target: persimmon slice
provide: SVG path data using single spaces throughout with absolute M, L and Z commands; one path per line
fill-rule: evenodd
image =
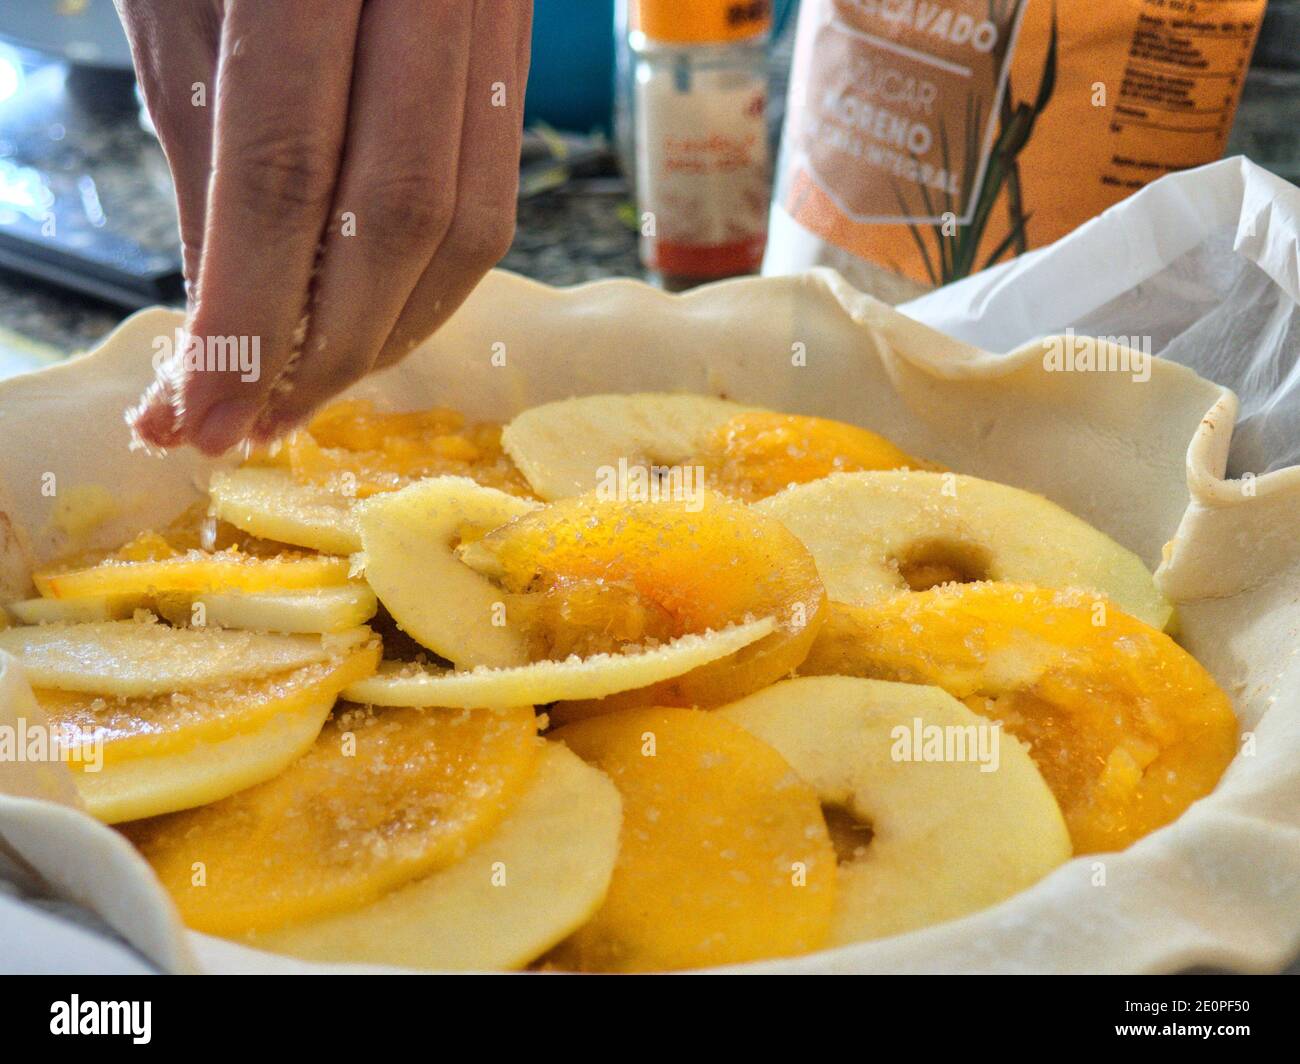
M 387 964 L 438 970 L 520 969 L 586 921 L 605 896 L 619 847 L 622 802 L 608 778 L 559 744 L 547 743 L 532 781 L 515 807 L 491 835 L 457 863 L 391 891 L 376 901 L 354 910 L 251 935 L 250 945 L 315 961 Z
M 640 704 L 714 705 L 745 695 L 791 672 L 801 662 L 821 622 L 825 595 L 810 554 L 781 524 L 717 494 L 703 489 L 694 498 L 653 501 L 606 500 L 596 493 L 560 501 L 522 516 L 461 548 L 461 559 L 515 596 L 507 602 L 507 614 L 524 627 L 534 660 L 582 656 L 665 642 L 687 634 L 717 631 L 754 619 L 772 617 L 778 626 L 773 633 L 727 657 L 638 693 Z
M 558 966 L 586 971 L 654 971 L 701 967 L 798 954 L 821 947 L 829 931 L 835 896 L 836 859 L 816 795 L 775 750 L 734 723 L 707 711 L 672 708 L 647 708 L 603 716 L 560 729 L 551 736 L 609 775 L 623 799 L 624 819 L 620 850 L 606 899 L 593 917 L 550 956 Z
M 138 559 L 111 557 L 91 566 L 47 569 L 33 573 L 33 581 L 41 595 L 58 599 L 86 596 L 143 595 L 170 592 L 202 593 L 236 591 L 250 592 L 322 587 L 346 583 L 350 572 L 347 558 L 286 552 L 275 558 L 261 557 L 233 548 L 221 551 L 188 550 L 171 552 L 165 556 Z
M 189 927 L 229 936 L 357 908 L 412 880 L 454 863 L 493 831 L 528 786 L 541 747 L 531 706 L 503 713 L 418 708 L 338 711 L 307 754 L 274 778 L 211 805 L 129 825 L 124 830 L 154 868 Z
M 803 484 L 836 473 L 870 470 L 915 469 L 940 470 L 944 467 L 912 456 L 881 435 L 853 425 L 829 419 L 764 411 L 747 411 L 734 416 L 711 432 L 693 460 L 705 469 L 712 487 L 731 496 L 752 502 L 777 493 L 792 484 Z
M 379 412 L 366 400 L 345 400 L 326 408 L 305 428 L 288 437 L 275 461 L 287 467 L 299 483 L 314 485 L 359 498 L 394 490 L 424 478 L 449 475 L 463 476 L 514 495 L 529 496 L 529 487 L 501 446 L 501 426 L 491 422 L 468 424 L 457 411 L 439 408 L 399 413 Z

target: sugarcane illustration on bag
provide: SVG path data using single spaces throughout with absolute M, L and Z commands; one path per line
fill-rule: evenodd
M 1033 102 L 1012 102 L 1013 86 L 1009 72 L 998 100 L 999 122 L 996 139 L 982 161 L 977 142 L 983 130 L 983 101 L 973 92 L 967 92 L 964 121 L 963 186 L 978 189 L 967 220 L 957 221 L 952 198 L 945 190 L 942 208 L 943 221 L 928 226 L 934 237 L 934 255 L 921 228 L 914 221 L 908 224 L 932 284 L 945 284 L 991 266 L 1011 250 L 1016 255 L 1026 250 L 1026 229 L 1033 210 L 1026 210 L 1018 157 L 1031 136 L 1038 116 L 1047 108 L 1055 90 L 1058 40 L 1055 12 L 1053 8 L 1049 42 L 1037 90 Z M 980 261 L 978 257 L 994 206 L 1005 188 L 1009 230 Z M 1024 0 L 1005 5 L 989 0 L 990 19 L 1004 25 L 1015 23 Z M 939 143 L 945 169 L 951 166 L 946 126 L 940 118 Z M 1008 62 L 1009 38 L 1002 38 L 992 51 L 1000 66 Z M 928 215 L 939 213 L 924 183 L 917 186 Z M 896 186 L 901 207 L 907 208 L 901 187 Z M 982 181 L 975 175 L 983 161 Z
M 1098 0 L 1088 8 L 1048 0 L 805 0 L 801 10 L 764 272 L 781 273 L 830 264 L 861 288 L 889 301 L 906 299 L 1057 239 L 1163 174 L 1201 165 L 1222 154 L 1263 11 L 1263 0 L 1219 0 L 1212 20 L 1171 8 L 1165 0 Z

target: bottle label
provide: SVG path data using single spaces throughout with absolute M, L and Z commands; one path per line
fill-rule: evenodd
M 794 136 L 808 173 L 854 222 L 937 221 L 946 213 L 967 222 L 984 179 L 1023 4 L 991 4 L 984 0 L 949 0 L 948 4 L 890 2 L 886 0 L 831 0 L 827 18 L 817 24 L 811 39 L 815 60 L 808 65 Z
M 761 261 L 767 229 L 770 174 L 765 120 L 766 90 L 765 77 L 732 71 L 695 71 L 685 92 L 671 69 L 663 67 L 638 84 L 636 107 L 642 243 L 646 264 L 665 273 L 699 277 L 723 276 L 756 270 Z

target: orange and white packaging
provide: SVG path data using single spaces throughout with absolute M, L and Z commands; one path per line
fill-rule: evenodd
M 803 0 L 763 273 L 778 274 L 831 264 L 860 288 L 896 303 L 1056 240 L 1158 177 L 1216 160 L 1224 151 L 1266 0 L 1221 0 L 1211 5 L 1157 0 L 1100 0 L 1084 5 L 1042 0 Z

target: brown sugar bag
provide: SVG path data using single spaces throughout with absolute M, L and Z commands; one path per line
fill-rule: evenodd
M 834 265 L 859 287 L 889 301 L 901 301 L 1058 238 L 1159 176 L 1215 160 L 1224 149 L 1266 0 L 1097 0 L 1089 5 L 1038 0 L 807 0 L 802 5 L 764 274 L 782 274 L 817 265 Z

